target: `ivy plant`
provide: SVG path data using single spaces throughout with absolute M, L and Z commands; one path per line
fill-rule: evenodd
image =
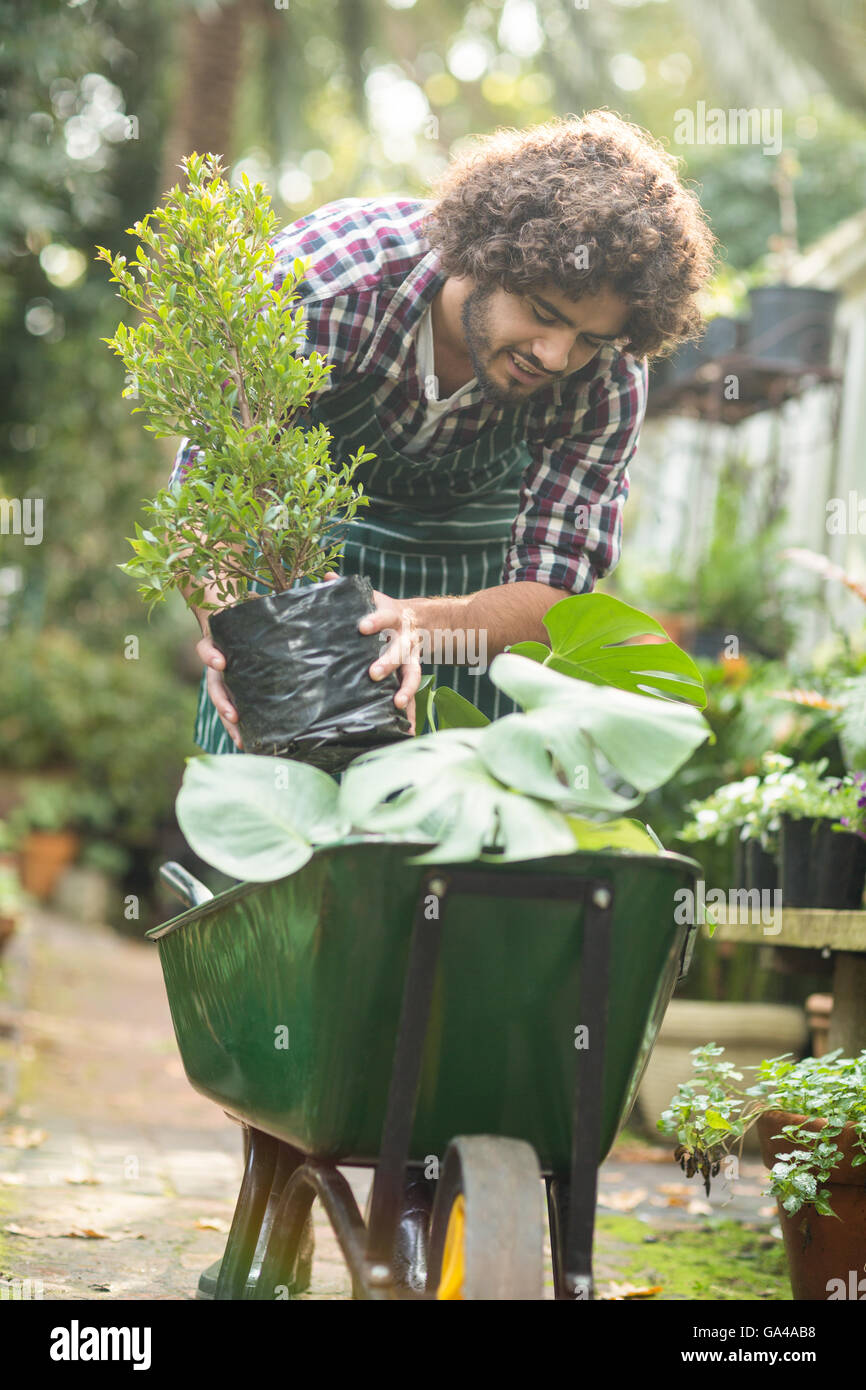
M 711 1043 L 692 1051 L 694 1079 L 682 1084 L 658 1123 L 659 1130 L 678 1139 L 675 1156 L 689 1177 L 700 1171 L 707 1193 L 724 1157 L 765 1111 L 784 1111 L 798 1118 L 792 1123 L 783 1125 L 775 1137 L 790 1141 L 790 1151 L 780 1154 L 771 1172 L 768 1192 L 792 1215 L 808 1202 L 822 1215 L 834 1215 L 826 1183 L 844 1155 L 837 1141 L 846 1124 L 855 1127 L 853 1166 L 866 1165 L 866 1049 L 855 1058 L 843 1057 L 841 1048 L 817 1058 L 796 1061 L 788 1054 L 760 1062 L 758 1067 L 743 1069 L 756 1073 L 753 1085 L 744 1085 L 744 1074 L 722 1058 L 725 1049 Z M 809 1121 L 824 1120 L 822 1127 L 809 1129 Z
M 282 281 L 274 275 L 275 254 L 271 241 L 278 223 L 265 188 L 244 176 L 236 188 L 223 179 L 219 157 L 193 154 L 182 162 L 186 181 L 170 190 L 162 204 L 128 230 L 139 239 L 133 261 L 98 246 L 98 257 L 109 264 L 119 295 L 134 312 L 134 323 L 121 323 L 107 343 L 124 364 L 135 412 L 148 416 L 147 429 L 158 436 L 184 435 L 200 448 L 187 470 L 144 507 L 150 518 L 147 530 L 136 524 L 134 558 L 119 567 L 137 580 L 140 594 L 152 606 L 174 587 L 188 588 L 188 601 L 197 607 L 214 608 L 249 597 L 254 581 L 270 592 L 283 592 L 301 579 L 319 579 L 337 564 L 341 550 L 338 530 L 367 500 L 353 480 L 358 467 L 374 455 L 362 449 L 338 467 L 329 456 L 330 435 L 324 427 L 304 428 L 294 421 L 312 393 L 322 388 L 331 369 L 318 352 L 303 357 L 304 319 L 297 291 L 306 263 L 297 258 Z M 216 601 L 206 598 L 205 587 L 214 584 Z

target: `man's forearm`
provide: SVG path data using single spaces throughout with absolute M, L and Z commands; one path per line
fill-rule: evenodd
M 562 598 L 568 596 L 568 591 L 531 581 L 517 581 L 481 590 L 465 596 L 423 597 L 408 600 L 421 631 L 427 633 L 430 644 L 435 649 L 436 634 L 473 631 L 485 633 L 487 660 L 500 653 L 508 646 L 521 641 L 532 640 L 547 643 L 549 639 L 542 620 L 549 608 Z

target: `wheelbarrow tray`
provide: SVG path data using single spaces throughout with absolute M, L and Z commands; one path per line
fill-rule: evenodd
M 176 1036 L 189 1083 L 234 1117 L 311 1155 L 352 1164 L 375 1164 L 379 1155 L 413 919 L 432 866 L 406 862 L 423 845 L 359 840 L 319 849 L 300 871 L 268 884 L 241 884 L 147 932 L 157 942 Z M 535 1147 L 543 1173 L 567 1171 L 571 1155 L 576 1057 L 588 1045 L 579 1010 L 583 901 L 533 901 L 509 896 L 509 875 L 559 875 L 610 881 L 613 891 L 608 1019 L 603 1074 L 601 1162 L 628 1115 L 681 968 L 692 926 L 675 918 L 675 891 L 694 888 L 699 865 L 681 856 L 598 852 L 494 866 L 498 888 L 487 896 L 449 899 L 436 974 L 409 1158 L 421 1164 L 442 1155 L 454 1134 L 487 1133 L 523 1139 Z

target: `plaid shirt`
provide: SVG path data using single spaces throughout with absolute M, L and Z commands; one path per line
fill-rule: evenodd
M 420 223 L 431 204 L 422 200 L 382 197 L 371 199 L 348 198 L 332 202 L 286 226 L 275 238 L 274 284 L 281 284 L 295 257 L 309 258 L 310 266 L 298 289 L 306 320 L 305 353 L 320 351 L 333 367 L 322 389 L 328 391 L 345 378 L 364 373 L 384 432 L 399 451 L 425 419 L 425 397 L 416 372 L 415 333 L 422 316 L 445 281 L 436 250 L 431 250 Z M 627 466 L 635 451 L 647 397 L 646 363 L 612 347 L 603 347 L 583 369 L 534 392 L 526 401 L 526 443 L 532 462 L 523 475 L 502 581 L 532 580 L 573 592 L 585 592 L 619 560 L 623 508 L 629 488 Z M 432 460 L 472 442 L 481 430 L 496 421 L 503 407 L 484 399 L 478 386 L 463 395 L 454 411 L 445 412 L 424 453 Z M 184 439 L 175 460 L 170 481 L 181 478 L 199 447 Z

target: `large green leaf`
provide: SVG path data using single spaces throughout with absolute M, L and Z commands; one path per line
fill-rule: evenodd
M 443 730 L 458 728 L 483 728 L 491 722 L 481 711 L 468 700 L 448 687 L 439 687 L 432 693 L 431 704 L 436 728 Z
M 508 789 L 491 776 L 476 754 L 476 745 L 482 730 L 455 729 L 425 736 L 400 747 L 394 745 L 356 759 L 344 775 L 340 791 L 340 810 L 355 826 L 372 831 L 419 831 L 439 840 L 435 848 L 411 861 L 424 863 L 469 861 L 488 857 L 486 851 L 498 845 L 497 860 L 524 859 L 574 851 L 576 841 L 565 816 L 549 805 Z M 430 835 L 431 820 L 439 821 L 434 835 Z
M 340 812 L 359 829 L 423 834 L 439 843 L 418 862 L 460 861 L 488 857 L 517 860 L 571 852 L 584 841 L 586 848 L 617 847 L 654 853 L 658 848 L 649 835 L 625 820 L 608 827 L 576 820 L 574 813 L 621 812 L 636 804 L 644 792 L 665 782 L 709 734 L 709 727 L 695 708 L 577 681 L 516 655 L 497 656 L 489 671 L 494 682 L 527 710 L 481 727 L 441 730 L 407 744 L 393 745 L 356 759 L 344 775 L 340 793 Z
M 507 785 L 533 796 L 543 796 L 568 810 L 621 811 L 635 805 L 642 794 L 665 783 L 711 733 L 708 724 L 694 707 L 580 681 L 510 652 L 495 658 L 489 671 L 491 681 L 520 704 L 527 713 L 499 719 L 483 731 L 478 743 L 479 756 L 494 776 Z M 616 778 L 627 786 L 619 792 L 610 786 Z
M 286 759 L 241 754 L 209 755 L 189 759 L 176 801 L 177 822 L 195 853 L 225 874 L 247 881 L 266 882 L 291 874 L 311 858 L 314 845 L 339 839 L 349 828 L 338 812 L 338 785 L 326 772 Z
M 595 822 L 569 815 L 568 821 L 575 837 L 576 847 L 583 851 L 614 849 L 646 854 L 657 854 L 664 849 L 651 829 L 637 820 L 626 818 L 602 822 Z
M 572 677 L 597 684 L 608 684 L 624 690 L 686 702 L 702 709 L 707 703 L 700 672 L 690 656 L 669 639 L 659 623 L 641 611 L 607 594 L 572 595 L 553 605 L 543 619 L 551 641 L 550 650 L 536 642 L 523 642 L 510 648 L 510 654 L 527 657 Z M 662 637 L 664 641 L 655 643 L 634 643 L 633 639 L 644 636 Z

